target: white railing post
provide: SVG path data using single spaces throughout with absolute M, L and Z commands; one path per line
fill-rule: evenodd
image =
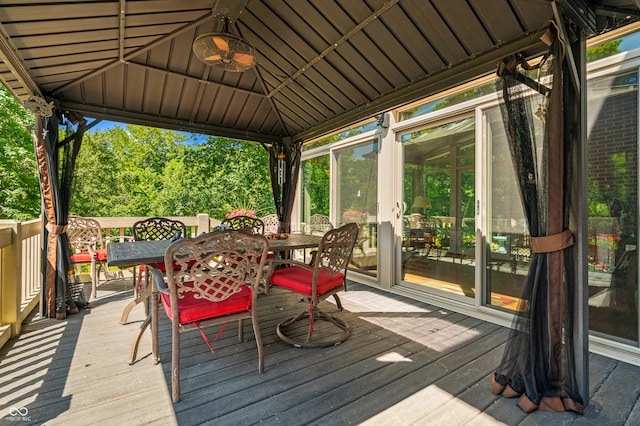
M 196 235 L 193 235 L 194 237 L 201 234 L 203 232 L 208 233 L 210 230 L 210 219 L 208 214 L 204 214 L 200 213 L 201 214 L 197 214 L 197 231 Z

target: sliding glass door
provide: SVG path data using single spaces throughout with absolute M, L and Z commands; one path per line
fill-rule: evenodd
M 475 246 L 476 242 L 475 211 L 475 119 L 471 116 L 444 124 L 401 135 L 403 165 L 402 176 L 403 211 L 402 220 L 402 240 L 399 266 L 402 283 L 424 290 L 440 292 L 452 297 L 467 299 L 475 297 Z

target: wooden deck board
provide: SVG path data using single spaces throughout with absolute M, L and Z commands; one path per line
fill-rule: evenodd
M 544 424 L 637 424 L 640 414 L 637 385 L 640 381 L 640 368 L 594 354 L 590 356 L 590 391 L 592 400 L 583 417 L 572 413 L 526 413 L 517 408 L 516 400 L 493 396 L 489 389 L 491 373 L 501 358 L 508 332 L 505 328 L 430 305 L 355 284 L 341 298 L 346 311 L 337 312 L 336 306 L 325 302 L 324 309 L 348 320 L 354 333 L 346 342 L 330 348 L 298 349 L 281 342 L 275 332 L 276 323 L 306 308 L 293 296 L 275 288 L 271 295 L 259 297 L 260 325 L 265 351 L 265 374 L 258 373 L 255 339 L 250 321 L 245 321 L 244 341 L 237 343 L 237 322 L 228 324 L 217 340 L 215 327 L 204 329 L 214 348 L 213 355 L 197 330 L 181 336 L 182 357 L 181 368 L 182 403 L 170 403 L 170 324 L 162 313 L 159 329 L 161 365 L 153 365 L 151 358 L 151 335 L 148 330 L 142 339 L 136 364 L 127 364 L 130 342 L 144 317 L 143 306 L 134 309 L 126 326 L 118 323 L 121 312 L 132 296 L 130 286 L 116 281 L 102 285 L 95 308 L 60 321 L 37 318 L 25 325 L 23 334 L 0 351 L 0 424 L 17 424 L 8 418 L 9 407 L 27 407 L 31 421 L 19 424 L 137 425 L 142 424 L 182 425 L 209 424 L 221 425 L 256 424 L 369 424 L 373 425 Z

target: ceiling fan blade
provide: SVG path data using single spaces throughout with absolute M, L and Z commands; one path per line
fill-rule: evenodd
M 222 37 L 216 36 L 215 36 L 211 38 L 215 44 L 221 51 L 224 51 L 228 52 L 230 50 L 228 40 Z
M 255 60 L 254 56 L 249 54 L 240 53 L 236 53 L 233 55 L 233 59 L 237 62 L 246 66 L 249 66 L 253 64 Z
M 222 59 L 222 56 L 220 54 L 216 54 L 214 55 L 213 55 L 203 58 L 203 60 L 208 61 L 213 61 Z

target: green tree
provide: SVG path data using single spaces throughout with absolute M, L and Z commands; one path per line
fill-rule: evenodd
M 271 190 L 267 151 L 259 144 L 211 137 L 204 142 L 195 142 L 185 133 L 138 126 L 125 126 L 91 133 L 85 137 L 78 161 L 72 210 L 75 214 L 91 216 L 191 216 L 200 213 L 206 213 L 215 218 L 223 219 L 228 212 L 237 208 L 252 208 L 261 216 L 275 211 Z
M 165 167 L 171 162 L 173 168 L 184 156 L 180 151 L 180 144 L 189 138 L 183 133 L 147 127 L 129 125 L 91 133 L 85 136 L 76 167 L 75 189 L 73 197 L 72 213 L 88 216 L 143 216 L 176 214 L 166 207 L 171 204 L 166 201 L 167 195 L 163 192 Z
M 620 52 L 620 48 L 619 46 L 622 41 L 620 38 L 616 40 L 611 41 L 589 48 L 586 52 L 586 56 L 587 62 L 595 61 L 595 60 L 604 58 L 616 54 Z
M 20 105 L 4 86 L 0 85 L 0 180 L 2 184 L 0 188 L 0 218 L 4 219 L 27 220 L 37 218 L 41 212 L 40 192 L 32 136 L 27 127 L 34 125 L 34 116 Z
M 213 217 L 223 219 L 227 213 L 235 209 L 248 209 L 255 210 L 258 217 L 275 212 L 269 169 L 269 159 L 267 151 L 259 144 L 219 138 L 210 137 L 207 141 L 197 147 L 197 156 L 203 161 L 199 175 L 207 181 L 207 193 L 211 195 L 207 212 Z

